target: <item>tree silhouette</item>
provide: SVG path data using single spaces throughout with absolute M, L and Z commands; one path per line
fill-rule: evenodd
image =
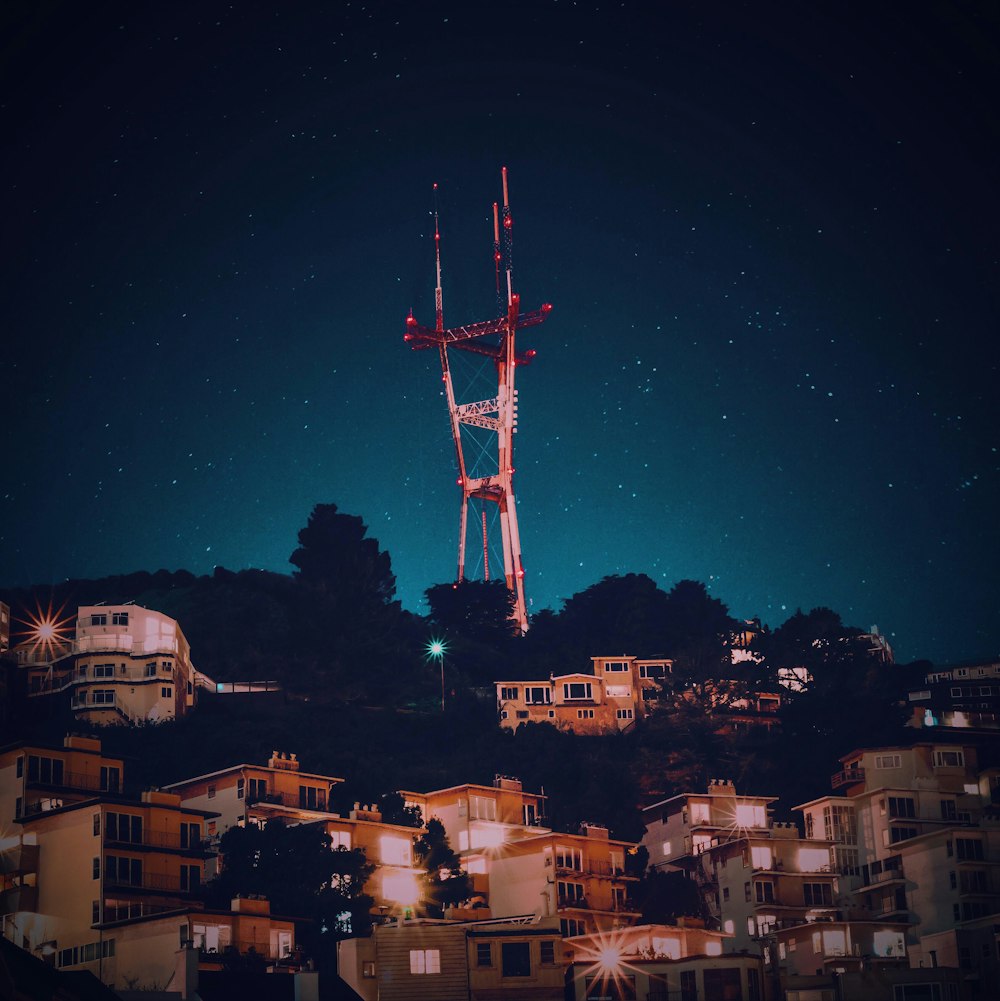
M 435 585 L 425 591 L 429 607 L 429 637 L 442 640 L 446 643 L 445 666 L 449 674 L 473 685 L 487 685 L 504 675 L 509 665 L 515 627 L 512 617 L 514 597 L 502 580 L 488 581 L 464 581 L 456 583 Z
M 390 603 L 395 596 L 395 582 L 389 554 L 380 550 L 376 539 L 367 537 L 367 527 L 360 517 L 340 513 L 336 504 L 317 504 L 310 515 L 306 526 L 298 532 L 299 546 L 288 559 L 297 568 L 294 575 L 301 583 L 319 588 L 344 605 L 356 608 L 375 608 Z
M 323 963 L 332 961 L 335 940 L 353 935 L 366 934 L 371 925 L 370 912 L 374 900 L 364 892 L 365 884 L 374 870 L 361 850 L 331 849 L 331 842 L 322 823 L 286 826 L 278 820 L 271 820 L 262 829 L 254 825 L 229 828 L 219 841 L 224 864 L 218 876 L 204 888 L 209 905 L 228 908 L 230 900 L 238 895 L 257 894 L 268 897 L 272 912 L 306 920 L 299 930 L 299 937 L 312 957 Z
M 452 849 L 443 825 L 437 818 L 431 818 L 426 824 L 426 833 L 414 840 L 414 854 L 418 866 L 426 870 L 422 878 L 423 896 L 428 916 L 441 918 L 445 907 L 457 905 L 471 897 L 471 878 L 462 868 L 461 860 Z
M 626 654 L 647 657 L 665 656 L 666 652 L 666 594 L 645 574 L 628 574 L 623 576 L 609 576 L 567 599 L 562 610 L 555 614 L 540 613 L 534 617 L 525 641 L 524 657 L 532 675 L 541 677 L 549 673 L 560 674 L 581 670 L 589 666 L 591 657 L 612 654 Z

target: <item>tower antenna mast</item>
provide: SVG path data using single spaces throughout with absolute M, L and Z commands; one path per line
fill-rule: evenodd
M 404 339 L 415 350 L 438 348 L 458 466 L 458 481 L 461 491 L 457 581 L 466 580 L 466 539 L 469 528 L 468 510 L 471 497 L 483 502 L 484 575 L 488 580 L 489 568 L 486 539 L 485 502 L 495 503 L 498 509 L 505 582 L 513 597 L 513 617 L 522 633 L 528 629 L 522 557 L 513 486 L 513 437 L 517 423 L 516 368 L 528 363 L 536 355 L 533 350 L 518 354 L 514 340 L 518 330 L 543 323 L 552 308 L 547 302 L 536 311 L 520 312 L 520 297 L 513 289 L 512 264 L 512 220 L 509 203 L 507 168 L 502 168 L 502 217 L 497 203 L 493 204 L 494 253 L 499 317 L 448 329 L 444 328 L 439 224 L 435 183 L 436 320 L 434 329 L 420 325 L 411 313 L 407 318 Z M 449 358 L 452 350 L 482 355 L 494 360 L 497 379 L 496 397 L 462 404 L 456 401 Z M 495 434 L 496 472 L 470 477 L 463 448 L 463 427 L 483 428 Z M 506 273 L 506 304 L 501 293 L 500 269 Z M 500 219 L 503 227 L 503 252 L 500 239 Z

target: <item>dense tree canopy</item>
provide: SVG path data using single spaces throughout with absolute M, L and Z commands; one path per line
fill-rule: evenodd
M 453 851 L 443 825 L 437 818 L 431 818 L 426 824 L 426 832 L 414 841 L 415 860 L 418 867 L 426 870 L 422 878 L 422 901 L 428 917 L 442 917 L 445 908 L 457 905 L 469 899 L 471 895 L 471 879 L 463 869 L 459 856 Z
M 354 934 L 366 934 L 371 925 L 370 910 L 374 900 L 364 892 L 364 886 L 374 869 L 361 850 L 331 849 L 331 842 L 322 823 L 287 826 L 273 819 L 262 828 L 252 825 L 231 828 L 220 838 L 220 850 L 225 860 L 222 870 L 205 889 L 209 906 L 228 908 L 230 901 L 238 895 L 258 894 L 268 897 L 272 913 L 303 920 L 298 929 L 298 940 L 308 943 L 311 956 L 332 961 L 335 940 Z
M 432 789 L 467 781 L 489 782 L 495 773 L 519 775 L 530 789 L 546 789 L 552 827 L 572 831 L 582 819 L 603 821 L 624 837 L 640 836 L 635 803 L 702 786 L 707 778 L 724 776 L 794 801 L 818 792 L 811 784 L 856 744 L 864 742 L 898 716 L 897 670 L 871 657 L 859 632 L 828 608 L 796 613 L 773 631 L 762 630 L 756 652 L 762 663 L 730 664 L 730 635 L 738 625 L 704 585 L 687 579 L 665 592 L 642 573 L 607 577 L 568 599 L 561 610 L 536 613 L 527 637 L 511 636 L 507 626 L 508 595 L 501 582 L 438 585 L 429 589 L 430 613 L 426 619 L 399 610 L 390 560 L 360 520 L 326 503 L 315 508 L 292 556 L 295 574 L 218 568 L 206 577 L 164 570 L 0 592 L 17 620 L 38 603 L 74 610 L 79 604 L 136 602 L 176 617 L 191 642 L 195 666 L 220 680 L 275 677 L 284 685 L 288 702 L 273 697 L 247 705 L 207 699 L 193 716 L 143 732 L 117 731 L 104 739 L 135 759 L 130 775 L 155 785 L 241 760 L 265 760 L 272 746 L 295 750 L 317 770 L 346 777 L 340 795 L 371 803 L 392 788 Z M 506 677 L 539 677 L 588 669 L 591 657 L 624 653 L 675 660 L 660 711 L 625 735 L 581 739 L 543 724 L 524 725 L 515 735 L 498 729 L 489 684 Z M 800 666 L 810 680 L 799 695 L 784 691 L 780 729 L 735 734 L 718 708 L 763 679 L 773 692 L 778 667 Z M 424 656 L 428 638 L 445 633 L 446 712 L 441 713 L 438 663 Z M 36 718 L 12 714 L 12 736 L 28 732 Z M 65 733 L 65 716 L 52 712 L 52 740 Z M 793 754 L 803 767 L 786 768 Z

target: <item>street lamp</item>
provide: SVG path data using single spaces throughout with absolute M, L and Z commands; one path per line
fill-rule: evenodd
M 429 659 L 435 659 L 439 662 L 441 686 L 441 708 L 442 714 L 445 710 L 445 693 L 444 670 L 444 657 L 446 650 L 446 644 L 441 639 L 432 639 L 427 646 L 427 655 Z

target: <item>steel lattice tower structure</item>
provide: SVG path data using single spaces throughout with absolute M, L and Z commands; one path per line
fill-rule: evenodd
M 513 228 L 508 195 L 507 167 L 502 168 L 503 205 L 493 202 L 494 257 L 499 317 L 448 329 L 444 327 L 441 275 L 440 231 L 435 207 L 436 288 L 435 293 L 436 321 L 434 329 L 420 325 L 410 311 L 403 339 L 415 350 L 438 348 L 456 454 L 461 497 L 457 581 L 466 580 L 466 551 L 470 498 L 498 505 L 505 581 L 514 598 L 514 616 L 522 632 L 528 629 L 522 558 L 513 486 L 513 437 L 517 423 L 516 367 L 529 363 L 535 352 L 516 353 L 515 331 L 543 323 L 552 307 L 546 303 L 533 312 L 520 313 L 520 296 L 513 290 L 512 247 Z M 448 353 L 454 350 L 481 355 L 494 360 L 497 377 L 496 397 L 460 404 L 456 399 Z M 462 425 L 474 426 L 496 433 L 496 474 L 471 476 L 463 448 Z M 482 522 L 484 579 L 490 579 L 485 504 Z M 501 271 L 505 277 L 505 290 L 501 280 Z

